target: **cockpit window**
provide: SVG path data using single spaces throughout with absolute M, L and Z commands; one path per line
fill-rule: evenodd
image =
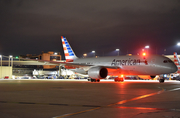
M 168 60 L 169 63 L 172 63 L 172 60 Z
M 169 61 L 165 60 L 162 62 L 166 63 Z
M 170 60 L 164 60 L 163 63 L 174 63 Z

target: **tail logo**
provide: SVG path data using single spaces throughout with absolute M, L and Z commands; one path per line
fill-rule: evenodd
M 67 40 L 64 36 L 61 36 L 62 43 L 63 47 L 66 60 L 66 62 L 71 62 L 75 59 L 77 58 L 72 49 Z
M 180 62 L 176 52 L 174 52 L 174 62 L 177 67 L 178 67 L 178 71 L 175 73 L 180 73 Z

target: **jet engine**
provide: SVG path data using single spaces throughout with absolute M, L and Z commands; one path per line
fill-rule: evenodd
M 95 79 L 101 79 L 106 78 L 108 74 L 108 70 L 104 67 L 99 66 L 97 67 L 93 67 L 88 70 L 88 74 L 90 78 Z
M 155 75 L 150 75 L 151 79 L 153 79 L 157 76 L 156 75 L 154 76 Z

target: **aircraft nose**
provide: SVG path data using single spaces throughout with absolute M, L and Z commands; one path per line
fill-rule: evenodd
M 176 72 L 178 70 L 177 66 L 173 63 L 171 67 L 172 73 Z

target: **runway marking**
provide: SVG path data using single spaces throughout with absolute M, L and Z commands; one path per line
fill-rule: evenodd
M 130 99 L 126 100 L 123 100 L 116 103 L 111 104 L 107 105 L 109 106 L 120 104 L 123 104 L 128 102 L 133 101 L 144 98 L 149 97 L 154 95 L 159 94 L 163 92 L 164 92 L 164 88 L 163 90 L 153 93 L 140 96 Z
M 163 110 L 176 111 L 180 111 L 180 109 L 170 109 L 158 108 L 154 108 L 140 107 L 130 107 L 120 106 L 118 107 L 114 107 L 116 108 L 129 109 L 139 109 L 152 110 Z
M 62 106 L 75 106 L 78 107 L 76 106 L 81 107 L 102 107 L 104 106 L 92 105 L 84 105 L 70 104 L 65 104 L 51 103 L 41 103 L 27 102 L 20 102 L 6 101 L 0 101 L 0 103 L 7 103 L 20 104 L 25 104 L 38 105 L 36 104 L 41 105 L 49 105 Z
M 168 91 L 173 91 L 180 90 L 180 88 L 176 88 L 174 89 Z
M 127 100 L 123 100 L 116 103 L 110 104 L 106 106 L 102 106 L 90 109 L 86 110 L 73 113 L 65 114 L 60 116 L 56 116 L 52 118 L 63 118 L 69 116 L 75 115 L 83 113 L 90 111 L 97 110 L 101 108 L 110 107 L 114 105 L 123 104 L 128 102 L 137 100 L 141 99 L 155 95 L 159 94 L 163 92 L 164 92 L 164 88 L 163 90 L 153 93 L 140 96 Z M 138 109 L 138 108 L 141 109 L 139 108 L 143 109 L 143 107 L 135 107 L 134 108 L 135 110 L 135 108 Z M 115 107 L 118 108 L 128 108 L 126 107 Z M 155 110 L 158 110 L 158 108 L 154 108 L 154 109 Z M 153 110 L 153 109 L 153 108 L 149 108 L 149 109 Z M 130 108 L 132 108 L 134 107 L 131 107 L 129 107 Z M 146 109 L 148 109 L 147 107 Z
M 121 106 L 117 106 L 119 107 L 114 107 L 116 108 L 129 109 L 140 109 L 153 110 L 168 110 L 170 109 L 157 108 L 153 108 L 141 107 L 129 107 Z

